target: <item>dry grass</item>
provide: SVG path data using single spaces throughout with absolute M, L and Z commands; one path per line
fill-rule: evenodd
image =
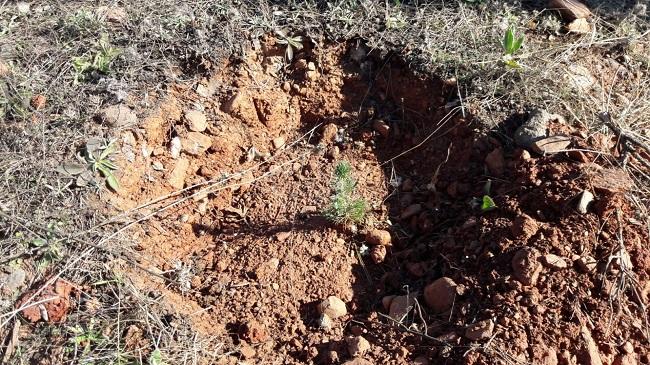
M 20 13 L 15 2 L 0 3 L 0 61 L 11 70 L 0 79 L 0 103 L 6 120 L 0 123 L 0 206 L 0 256 L 12 258 L 2 264 L 32 272 L 32 288 L 56 274 L 83 286 L 78 305 L 63 326 L 38 325 L 21 337 L 11 362 L 64 363 L 148 363 L 152 351 L 159 348 L 167 364 L 199 363 L 199 359 L 213 359 L 221 354 L 224 338 L 197 338 L 186 318 L 178 318 L 160 306 L 158 298 L 144 295 L 119 274 L 128 263 L 120 259 L 122 253 L 132 254 L 131 242 L 114 233 L 115 227 L 97 225 L 108 217 L 93 203 L 104 186 L 76 187 L 73 180 L 57 172 L 56 167 L 73 157 L 90 137 L 111 138 L 117 132 L 91 120 L 100 108 L 135 94 L 142 101 L 149 92 L 163 93 L 168 82 L 193 80 L 225 57 L 241 55 L 260 35 L 280 29 L 305 35 L 317 43 L 327 39 L 337 41 L 362 38 L 376 53 L 398 53 L 417 71 L 458 80 L 459 100 L 454 99 L 492 127 L 512 113 L 534 106 L 544 107 L 592 130 L 610 133 L 596 118 L 599 111 L 609 111 L 616 123 L 646 141 L 650 140 L 650 122 L 646 117 L 650 103 L 648 69 L 650 65 L 647 16 L 635 15 L 631 5 L 608 7 L 608 2 L 598 3 L 595 32 L 584 35 L 564 35 L 557 16 L 532 2 L 495 2 L 475 5 L 471 2 L 323 1 L 240 1 L 188 1 L 154 1 L 126 2 L 124 22 L 110 22 L 98 8 L 115 5 L 115 1 L 31 2 L 27 13 Z M 72 58 L 94 54 L 102 35 L 121 52 L 106 75 L 91 74 L 88 80 L 76 85 Z M 567 72 L 575 63 L 586 67 L 609 59 L 620 61 L 628 72 L 611 74 L 593 68 L 594 86 L 582 91 L 571 85 Z M 527 33 L 521 56 L 521 70 L 504 67 L 500 42 L 509 24 Z M 626 166 L 637 181 L 639 209 L 650 206 L 649 178 L 637 165 Z M 124 345 L 132 325 L 137 325 L 144 343 L 136 346 Z M 42 93 L 49 99 L 44 109 L 37 111 L 28 104 L 31 96 Z M 110 236 L 112 250 L 100 249 L 92 245 Z M 0 303 L 3 314 L 12 311 L 12 300 Z M 94 340 L 79 342 L 80 336 L 93 332 Z M 46 246 L 34 246 L 35 240 L 46 239 Z M 4 326 L 0 333 L 4 337 L 12 326 Z

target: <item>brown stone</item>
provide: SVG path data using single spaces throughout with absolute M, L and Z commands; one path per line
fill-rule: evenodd
M 473 324 L 468 327 L 465 332 L 465 337 L 473 341 L 476 341 L 490 338 L 492 335 L 494 327 L 494 324 L 492 320 L 488 319 L 489 320 L 484 320 Z
M 377 246 L 373 246 L 370 250 L 370 256 L 374 263 L 377 264 L 384 262 L 387 252 L 386 246 L 380 245 L 375 245 Z
M 184 187 L 184 183 L 188 168 L 189 168 L 189 161 L 185 158 L 181 158 L 176 161 L 175 165 L 168 178 L 168 182 L 173 188 L 177 189 L 181 189 Z
M 502 149 L 500 148 L 496 148 L 487 155 L 485 159 L 485 163 L 487 166 L 490 173 L 494 175 L 499 176 L 503 174 L 505 166 L 505 162 Z
M 433 282 L 425 287 L 424 296 L 425 301 L 430 308 L 436 313 L 442 313 L 450 309 L 455 301 L 457 285 L 451 278 L 446 277 L 442 277 Z
M 390 304 L 389 315 L 392 318 L 396 321 L 401 323 L 411 310 L 415 303 L 415 295 L 406 295 L 404 296 L 397 296 L 392 299 Z
M 353 357 L 364 356 L 370 349 L 370 344 L 364 337 L 360 336 L 356 336 L 354 337 L 350 337 L 346 339 L 347 346 L 349 354 Z
M 539 261 L 539 251 L 533 248 L 526 247 L 519 250 L 514 256 L 512 262 L 512 267 L 514 271 L 514 275 L 523 285 L 530 286 L 534 286 L 538 279 L 540 273 L 542 269 L 542 265 Z
M 338 132 L 338 128 L 335 124 L 331 123 L 329 123 L 324 126 L 322 130 L 322 135 L 320 143 L 324 145 L 329 145 L 335 143 Z
M 365 238 L 368 243 L 372 245 L 377 245 L 388 246 L 392 245 L 391 240 L 392 242 L 391 233 L 385 230 L 376 229 L 372 229 L 366 234 Z
M 562 152 L 566 150 L 571 143 L 571 138 L 566 136 L 556 135 L 557 136 L 552 136 L 535 141 L 531 145 L 531 149 L 535 152 L 541 154 L 552 154 Z
M 559 270 L 566 269 L 568 266 L 567 262 L 561 257 L 553 254 L 547 254 L 543 256 L 542 256 L 541 260 L 544 266 L 555 270 Z

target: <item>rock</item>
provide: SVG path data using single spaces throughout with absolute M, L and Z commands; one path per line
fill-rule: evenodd
M 407 262 L 406 264 L 406 268 L 409 273 L 415 277 L 422 277 L 427 273 L 428 265 L 424 262 Z
M 153 161 L 152 164 L 152 168 L 157 171 L 164 171 L 164 167 L 162 163 L 159 161 Z
M 373 123 L 373 129 L 383 137 L 385 138 L 389 137 L 390 129 L 389 125 L 382 120 L 375 120 Z
M 379 264 L 383 262 L 384 262 L 387 252 L 386 246 L 380 245 L 375 245 L 377 246 L 373 246 L 370 250 L 370 256 L 372 260 L 375 264 Z
M 533 346 L 532 351 L 533 357 L 533 364 L 544 365 L 558 365 L 558 358 L 556 350 L 551 347 L 542 344 L 540 345 Z
M 31 9 L 31 4 L 28 2 L 22 1 L 18 1 L 16 4 L 17 10 L 19 14 L 24 15 L 30 13 Z
M 173 188 L 178 189 L 182 189 L 184 186 L 185 177 L 190 163 L 186 158 L 181 158 L 177 160 L 175 165 L 168 178 L 168 182 Z
M 116 127 L 121 127 L 129 125 L 135 125 L 137 122 L 137 117 L 135 113 L 128 107 L 119 103 L 118 105 L 113 105 L 102 109 L 99 114 L 99 118 L 106 123 L 111 126 Z
M 396 296 L 391 300 L 389 308 L 389 316 L 399 323 L 401 323 L 413 308 L 415 301 L 415 295 L 407 295 L 403 296 Z
M 364 337 L 360 336 L 356 336 L 354 337 L 350 337 L 346 339 L 347 346 L 349 354 L 353 357 L 360 357 L 365 355 L 370 349 L 370 344 Z
M 324 145 L 328 145 L 332 144 L 336 142 L 338 132 L 338 128 L 335 124 L 331 123 L 329 123 L 324 126 L 322 130 L 322 135 L 320 143 Z
M 389 312 L 390 308 L 390 306 L 396 295 L 391 295 L 387 296 L 384 296 L 382 299 L 382 305 L 385 310 L 385 311 Z
M 185 118 L 188 123 L 188 127 L 190 131 L 197 132 L 202 132 L 206 130 L 208 125 L 207 123 L 207 119 L 204 113 L 200 111 L 196 110 L 192 110 L 185 113 Z
M 590 33 L 592 30 L 592 28 L 590 24 L 587 20 L 583 18 L 579 18 L 574 20 L 567 25 L 567 30 L 569 33 L 582 34 Z
M 595 271 L 597 266 L 597 262 L 593 257 L 586 255 L 587 256 L 582 256 L 578 258 L 576 262 L 578 266 L 582 271 L 587 272 L 593 272 Z
M 489 339 L 492 335 L 494 327 L 494 324 L 492 320 L 488 319 L 489 320 L 484 320 L 473 324 L 466 328 L 464 335 L 470 340 L 475 341 L 486 339 Z
M 500 148 L 496 148 L 487 155 L 485 159 L 485 163 L 487 166 L 490 173 L 494 175 L 499 176 L 504 173 L 505 162 L 502 149 Z
M 512 267 L 514 272 L 514 276 L 524 285 L 529 286 L 534 286 L 536 283 L 543 266 L 539 261 L 540 254 L 538 250 L 530 247 L 526 247 L 519 250 L 514 256 L 512 260 Z
M 550 9 L 559 11 L 565 20 L 569 21 L 580 18 L 589 18 L 592 14 L 588 7 L 584 5 L 584 4 L 577 0 L 549 0 L 548 7 Z
M 180 153 L 182 149 L 182 143 L 180 138 L 178 137 L 174 137 L 170 142 L 170 146 L 169 148 L 171 157 L 175 159 L 177 159 L 180 155 Z
M 11 71 L 8 65 L 1 59 L 0 60 L 0 77 L 5 77 L 9 75 L 10 75 Z
M 421 204 L 412 204 L 403 210 L 400 219 L 407 219 L 421 212 L 422 208 Z
M 627 354 L 630 354 L 634 352 L 634 347 L 631 342 L 627 341 L 623 344 L 622 348 L 623 352 Z
M 543 265 L 549 268 L 556 270 L 560 270 L 565 269 L 568 267 L 568 263 L 561 257 L 553 254 L 547 254 L 543 256 L 542 255 L 541 261 Z
M 457 285 L 451 278 L 446 277 L 442 277 L 427 285 L 424 290 L 424 298 L 427 305 L 432 309 L 434 313 L 442 313 L 450 309 L 455 301 Z
M 182 150 L 187 153 L 191 155 L 197 156 L 205 152 L 212 144 L 212 138 L 204 134 L 197 132 L 188 132 L 186 136 L 182 140 Z
M 316 70 L 316 66 L 315 66 L 314 62 L 308 62 L 306 66 L 306 69 L 309 71 L 314 71 Z
M 626 354 L 622 355 L 617 355 L 612 364 L 613 365 L 637 365 L 638 363 L 637 356 L 634 354 Z
M 328 330 L 332 328 L 333 322 L 331 318 L 326 314 L 323 313 L 319 318 L 318 323 L 319 328 L 320 328 L 324 330 Z
M 594 195 L 590 192 L 588 190 L 584 190 L 580 195 L 579 198 L 578 203 L 576 207 L 577 211 L 582 214 L 586 214 L 587 213 L 589 204 L 594 200 Z
M 535 235 L 539 229 L 539 224 L 536 220 L 529 216 L 525 214 L 519 214 L 514 220 L 512 225 L 510 229 L 512 234 L 515 238 L 524 242 L 524 243 L 528 241 L 531 237 Z
M 372 245 L 376 245 L 391 246 L 392 242 L 391 233 L 385 230 L 376 229 L 372 229 L 366 234 L 365 238 L 368 243 Z
M 596 344 L 592 337 L 590 332 L 588 328 L 583 325 L 580 330 L 580 336 L 582 340 L 583 344 L 583 359 L 581 359 L 580 364 L 591 365 L 602 365 L 602 361 Z
M 10 293 L 22 287 L 25 281 L 26 277 L 26 272 L 20 268 L 16 268 L 11 271 L 5 280 L 5 284 L 3 289 Z
M 576 64 L 572 64 L 567 67 L 565 77 L 571 86 L 578 91 L 582 92 L 586 92 L 590 90 L 597 80 L 587 68 L 581 65 Z
M 283 242 L 290 237 L 291 233 L 292 232 L 286 231 L 282 232 L 280 232 L 276 233 L 275 237 L 279 242 Z
M 279 149 L 283 147 L 285 144 L 285 137 L 281 136 L 278 137 L 273 139 L 272 142 L 273 146 L 275 149 Z
M 342 300 L 335 296 L 330 296 L 322 301 L 318 306 L 318 311 L 322 314 L 327 314 L 331 319 L 336 319 L 347 314 L 347 309 L 345 304 Z
M 566 136 L 557 135 L 541 139 L 533 142 L 530 147 L 533 151 L 539 154 L 552 154 L 561 152 L 565 151 L 567 147 L 571 144 L 571 138 Z
M 254 348 L 248 344 L 244 342 L 240 345 L 239 353 L 240 351 L 240 353 L 244 359 L 250 359 L 255 357 L 256 356 L 256 352 Z
M 533 142 L 547 137 L 549 123 L 554 120 L 564 123 L 564 118 L 560 115 L 548 113 L 545 109 L 536 109 L 531 111 L 529 119 L 525 122 L 515 131 L 514 138 L 517 145 L 526 148 L 530 148 Z

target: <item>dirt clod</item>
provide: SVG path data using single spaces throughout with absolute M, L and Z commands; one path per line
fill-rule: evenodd
M 512 267 L 516 278 L 523 284 L 527 286 L 534 286 L 538 279 L 540 273 L 542 269 L 542 265 L 539 261 L 540 254 L 538 250 L 530 247 L 525 247 L 516 252 L 512 260 Z
M 189 165 L 189 160 L 185 158 L 179 158 L 176 162 L 174 167 L 171 172 L 168 178 L 168 182 L 173 188 L 178 189 L 182 189 L 184 186 L 185 179 Z
M 503 154 L 503 150 L 500 148 L 496 148 L 487 155 L 485 159 L 485 163 L 487 166 L 490 173 L 496 176 L 500 176 L 504 172 L 505 164 L 505 160 Z
M 324 145 L 329 145 L 333 144 L 336 140 L 338 132 L 338 128 L 335 124 L 331 123 L 324 125 L 322 131 L 322 135 L 320 143 Z
M 137 122 L 137 117 L 135 113 L 128 107 L 122 104 L 114 105 L 102 109 L 99 114 L 99 118 L 106 123 L 111 126 L 116 127 L 121 127 L 129 125 L 135 125 Z
M 366 234 L 365 238 L 368 243 L 372 245 L 390 246 L 392 241 L 391 235 L 389 231 L 377 229 L 372 229 Z
M 31 107 L 38 111 L 42 110 L 46 105 L 47 100 L 45 96 L 41 94 L 36 94 L 38 95 L 35 95 L 31 98 L 30 103 Z
M 542 256 L 541 260 L 543 264 L 547 267 L 555 270 L 559 270 L 566 269 L 568 266 L 567 262 L 562 257 L 552 254 L 547 254 Z
M 319 304 L 318 309 L 321 314 L 327 314 L 331 319 L 336 319 L 347 314 L 347 309 L 346 305 L 342 300 L 335 296 L 330 296 L 324 300 Z
M 415 303 L 415 299 L 414 295 L 405 295 L 403 296 L 397 296 L 393 298 L 390 302 L 389 309 L 389 316 L 396 321 L 401 323 L 411 310 L 412 310 Z
M 597 265 L 597 261 L 592 257 L 588 255 L 584 256 L 581 256 L 576 262 L 579 268 L 584 272 L 594 272 L 596 269 Z
M 370 256 L 374 263 L 377 264 L 384 262 L 387 252 L 386 246 L 380 245 L 375 245 L 377 246 L 373 246 L 370 250 Z
M 206 130 L 208 125 L 207 123 L 207 119 L 204 113 L 200 111 L 196 110 L 192 110 L 185 113 L 185 117 L 188 123 L 188 130 L 195 132 L 202 132 Z
M 529 216 L 525 214 L 521 214 L 515 218 L 513 222 L 511 227 L 511 231 L 514 237 L 520 240 L 524 243 L 527 242 L 530 238 L 536 234 L 539 228 L 539 224 L 536 220 Z
M 355 337 L 350 337 L 346 339 L 347 346 L 349 354 L 353 357 L 360 357 L 365 355 L 370 349 L 370 344 L 364 337 L 360 336 L 353 336 Z
M 425 287 L 424 292 L 424 299 L 428 306 L 436 313 L 442 313 L 450 309 L 455 301 L 457 285 L 451 278 L 446 277 L 442 277 L 433 282 Z
M 207 149 L 211 147 L 212 143 L 212 138 L 209 136 L 202 133 L 196 132 L 188 132 L 186 136 L 181 139 L 182 151 L 191 155 L 196 156 L 204 153 Z
M 464 333 L 465 337 L 473 341 L 476 341 L 490 338 L 492 335 L 494 327 L 494 324 L 492 320 L 488 319 L 489 320 L 484 320 L 471 325 L 466 329 Z

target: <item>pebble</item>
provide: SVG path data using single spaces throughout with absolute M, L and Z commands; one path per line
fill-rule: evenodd
M 347 314 L 347 309 L 345 304 L 342 300 L 335 296 L 330 296 L 322 301 L 318 306 L 318 311 L 322 314 L 327 314 L 331 319 L 336 319 Z
M 514 276 L 524 285 L 529 286 L 535 286 L 542 269 L 542 265 L 539 261 L 540 254 L 538 250 L 530 247 L 525 247 L 516 252 L 512 260 L 512 267 L 514 272 Z
M 580 195 L 579 198 L 578 203 L 576 208 L 578 212 L 582 214 L 586 214 L 587 213 L 589 204 L 594 200 L 594 195 L 590 192 L 588 190 L 584 190 Z
M 561 257 L 553 254 L 547 254 L 543 256 L 541 260 L 544 266 L 545 266 L 552 269 L 559 270 L 566 269 L 568 266 L 567 262 Z
M 389 136 L 390 130 L 390 126 L 382 120 L 375 120 L 373 123 L 373 129 L 383 137 L 386 138 Z
M 530 146 L 533 151 L 540 154 L 552 154 L 562 152 L 566 150 L 571 143 L 571 138 L 567 136 L 555 135 L 557 136 L 552 136 L 535 141 Z
M 188 132 L 186 136 L 182 140 L 182 150 L 187 153 L 191 155 L 197 156 L 205 152 L 212 144 L 212 138 L 204 134 L 197 132 Z
M 383 230 L 377 229 L 373 229 L 368 231 L 365 237 L 366 241 L 367 242 L 372 245 L 392 246 L 392 240 L 390 232 Z
M 183 189 L 184 185 L 186 174 L 189 167 L 189 161 L 185 158 L 181 158 L 177 160 L 175 165 L 168 178 L 168 182 L 173 188 L 178 189 Z
M 373 246 L 370 250 L 370 256 L 372 260 L 375 264 L 379 264 L 383 262 L 384 262 L 387 252 L 386 246 L 380 245 L 375 245 L 377 246 Z
M 281 136 L 278 137 L 273 139 L 272 142 L 273 146 L 275 149 L 279 149 L 283 147 L 285 144 L 285 137 Z
M 396 295 L 387 295 L 389 296 L 384 296 L 382 299 L 382 305 L 384 309 L 384 310 L 388 312 L 390 310 L 390 306 Z
M 422 208 L 421 204 L 413 204 L 404 209 L 400 217 L 402 219 L 407 219 L 421 212 Z
M 164 168 L 163 164 L 159 161 L 153 161 L 152 164 L 152 168 L 157 171 L 163 171 L 164 169 Z
M 428 306 L 436 313 L 442 313 L 450 309 L 455 301 L 457 285 L 451 278 L 446 277 L 442 277 L 427 285 L 424 290 L 424 299 Z
M 471 325 L 466 329 L 464 334 L 469 340 L 476 341 L 490 338 L 492 335 L 494 327 L 494 324 L 492 320 L 488 319 L 489 320 L 484 320 Z
M 503 150 L 500 148 L 496 148 L 487 155 L 485 159 L 485 163 L 490 173 L 496 176 L 500 176 L 504 173 L 505 165 L 505 160 L 503 154 Z
M 525 214 L 519 214 L 513 221 L 513 223 L 510 229 L 514 237 L 524 242 L 528 241 L 531 237 L 535 235 L 539 229 L 539 224 L 536 220 L 529 216 Z
M 198 132 L 202 132 L 206 130 L 208 125 L 207 123 L 207 119 L 204 113 L 200 111 L 196 110 L 192 110 L 185 113 L 185 118 L 188 123 L 188 127 L 190 131 Z
M 593 30 L 587 19 L 582 18 L 578 18 L 571 22 L 567 25 L 567 29 L 569 33 L 584 34 L 589 33 Z
M 349 353 L 352 357 L 363 356 L 370 350 L 370 344 L 364 337 L 360 336 L 353 336 L 355 337 L 350 337 L 346 339 L 347 347 Z
M 99 115 L 101 119 L 111 126 L 118 127 L 129 125 L 135 125 L 137 122 L 137 117 L 135 113 L 128 107 L 119 103 L 118 105 L 114 105 L 101 109 Z
M 580 336 L 582 339 L 586 350 L 584 355 L 586 362 L 583 363 L 586 365 L 602 365 L 602 360 L 601 360 L 597 345 L 594 340 L 588 328 L 583 325 L 580 330 Z
M 391 301 L 389 307 L 389 316 L 399 323 L 401 323 L 413 308 L 415 301 L 415 295 L 407 295 L 403 296 L 395 296 Z
M 587 255 L 588 256 L 581 256 L 581 257 L 577 259 L 577 264 L 580 269 L 585 272 L 594 272 L 596 269 L 597 265 L 597 261 L 592 257 Z
M 241 343 L 239 351 L 243 358 L 248 359 L 255 357 L 256 353 L 255 349 L 251 346 L 245 343 Z
M 178 137 L 174 137 L 170 142 L 170 154 L 172 158 L 177 159 L 180 155 L 180 153 L 182 149 L 182 143 L 180 138 Z M 154 151 L 154 156 L 156 153 L 156 151 Z
M 324 330 L 328 330 L 332 328 L 333 322 L 331 318 L 326 314 L 322 313 L 319 318 L 318 323 L 319 328 L 323 329 Z
M 276 233 L 275 237 L 279 242 L 283 242 L 288 238 L 290 237 L 291 233 L 292 232 L 286 231 L 282 232 L 280 232 Z
M 324 145 L 329 145 L 335 143 L 337 137 L 338 131 L 338 127 L 334 124 L 333 123 L 329 123 L 323 127 L 321 140 L 320 143 Z

